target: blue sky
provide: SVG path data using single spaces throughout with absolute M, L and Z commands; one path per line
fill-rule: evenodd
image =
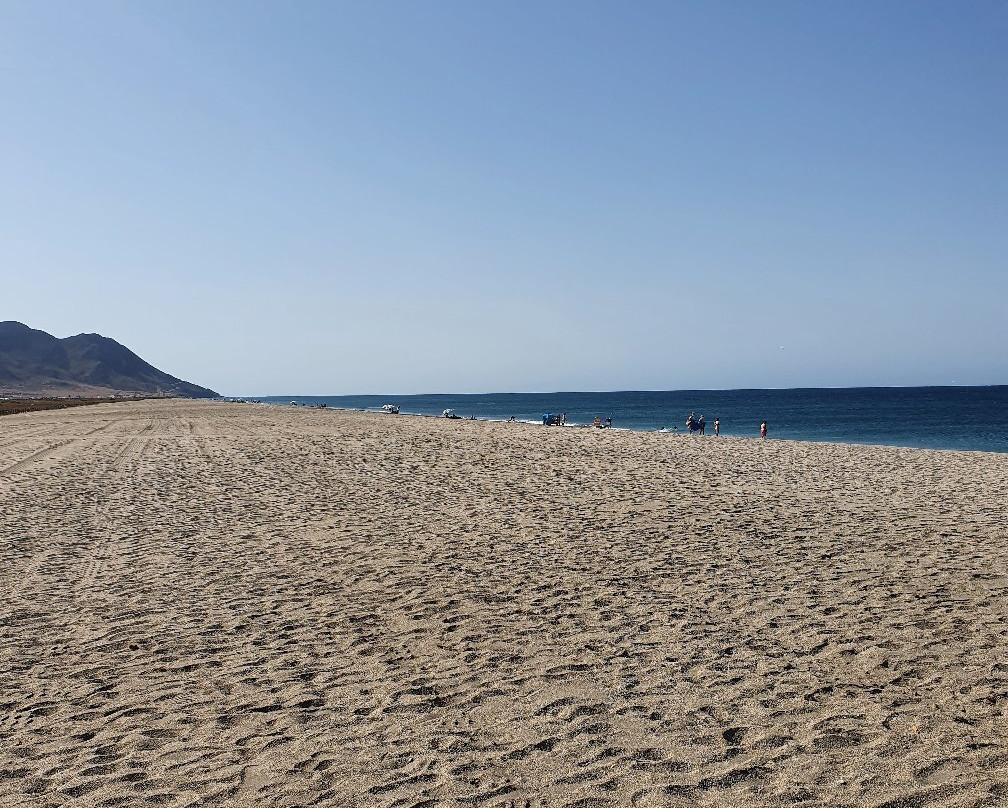
M 61 336 L 94 331 L 114 337 L 163 370 L 229 394 L 451 392 L 1008 383 L 1008 3 L 876 3 L 166 2 L 0 3 L 0 314 Z

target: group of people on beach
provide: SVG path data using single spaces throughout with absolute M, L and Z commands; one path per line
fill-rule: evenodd
M 687 431 L 692 434 L 706 435 L 706 420 L 703 414 L 698 415 L 692 411 L 686 421 Z M 553 426 L 565 426 L 567 422 L 567 413 L 561 413 L 557 414 L 547 413 L 542 416 L 542 424 Z M 609 415 L 604 419 L 600 416 L 596 416 L 591 425 L 596 428 L 612 428 L 612 419 Z M 760 433 L 761 439 L 765 440 L 767 436 L 767 424 L 765 420 L 760 423 Z M 455 414 L 454 410 L 447 409 L 442 413 L 445 418 L 459 419 L 462 417 Z M 714 437 L 720 436 L 720 419 L 716 417 L 713 423 Z M 512 415 L 506 420 L 512 422 L 516 421 L 516 416 Z M 468 418 L 475 421 L 475 414 Z M 668 430 L 662 429 L 663 432 Z
M 698 433 L 702 436 L 706 436 L 706 421 L 704 415 L 700 414 L 698 418 L 693 411 L 686 421 L 686 427 L 691 434 Z M 765 420 L 760 423 L 760 433 L 761 439 L 765 440 L 767 435 L 767 424 Z M 720 433 L 720 421 L 717 417 L 714 422 L 714 435 L 717 437 Z
M 693 411 L 686 420 L 685 424 L 690 434 L 698 433 L 703 437 L 706 433 L 706 421 L 704 415 L 700 414 L 699 419 Z M 715 419 L 715 435 L 719 435 L 719 420 Z
M 702 414 L 698 417 L 692 412 L 686 421 L 686 427 L 691 434 L 697 432 L 702 436 L 706 436 L 706 423 L 705 416 Z M 720 421 L 717 417 L 714 422 L 714 435 L 717 437 L 720 433 Z
M 542 424 L 549 426 L 567 426 L 567 414 L 563 413 L 557 414 L 547 413 L 542 415 Z M 600 416 L 596 416 L 592 422 L 592 426 L 598 428 L 612 428 L 612 419 L 610 415 L 604 419 Z M 514 415 L 509 420 L 514 420 Z

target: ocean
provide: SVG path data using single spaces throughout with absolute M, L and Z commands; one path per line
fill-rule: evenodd
M 305 395 L 255 397 L 265 403 L 306 405 L 377 411 L 385 404 L 399 405 L 403 414 L 440 416 L 445 409 L 453 409 L 458 416 L 495 420 L 510 419 L 541 423 L 544 414 L 566 413 L 568 424 L 590 424 L 596 416 L 612 419 L 612 427 L 641 431 L 667 430 L 685 432 L 685 421 L 691 412 L 705 415 L 708 437 L 713 435 L 714 419 L 720 419 L 722 435 L 758 437 L 760 421 L 767 421 L 769 438 L 1008 453 L 1008 386 L 968 387 L 858 388 L 761 390 L 712 390 L 400 395 L 315 396 Z

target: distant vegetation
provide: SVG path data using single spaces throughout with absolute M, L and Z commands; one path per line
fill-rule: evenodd
M 29 412 L 57 409 L 105 403 L 141 400 L 145 397 L 135 396 L 129 397 L 81 397 L 59 398 L 22 398 L 0 399 L 0 416 Z

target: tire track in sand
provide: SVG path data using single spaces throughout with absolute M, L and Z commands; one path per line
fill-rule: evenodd
M 113 540 L 114 528 L 121 515 L 113 513 L 110 499 L 107 498 L 98 504 L 91 520 L 94 527 L 93 538 L 90 549 L 90 555 L 74 588 L 81 594 L 81 600 L 93 597 L 95 582 L 99 577 L 109 556 L 109 544 Z M 113 481 L 116 477 L 126 477 L 133 464 L 141 458 L 149 443 L 149 439 L 143 438 L 154 429 L 154 421 L 150 420 L 139 432 L 128 440 L 113 456 L 106 478 Z
M 13 587 L 7 589 L 5 600 L 11 602 L 21 598 L 24 592 L 30 590 L 32 584 L 46 564 L 66 550 L 62 546 L 51 544 L 33 555 L 26 564 Z M 0 476 L 15 472 L 28 466 L 35 462 L 40 462 L 64 454 L 69 454 L 71 447 L 97 434 L 105 431 L 121 421 L 113 420 L 78 436 L 56 442 L 38 451 L 0 472 Z M 80 583 L 90 586 L 99 570 L 103 559 L 103 554 L 94 552 L 88 561 L 79 579 Z M 122 466 L 123 462 L 133 454 L 139 437 L 131 438 L 113 454 L 111 470 Z M 113 522 L 106 506 L 99 506 L 98 513 L 105 516 L 101 524 L 106 531 Z M 154 427 L 151 421 L 140 433 L 147 433 Z
M 14 473 L 23 469 L 35 461 L 41 461 L 46 459 L 52 454 L 69 445 L 90 437 L 106 430 L 119 421 L 110 421 L 79 436 L 74 436 L 57 441 L 0 470 L 0 477 Z M 23 440 L 30 439 L 31 435 L 27 437 L 20 438 L 7 445 L 12 445 Z
M 0 471 L 0 476 L 6 476 L 23 469 L 35 461 L 43 460 L 51 453 L 69 444 L 74 442 L 77 438 L 70 438 L 49 445 L 33 453 L 27 457 L 1 470 Z

